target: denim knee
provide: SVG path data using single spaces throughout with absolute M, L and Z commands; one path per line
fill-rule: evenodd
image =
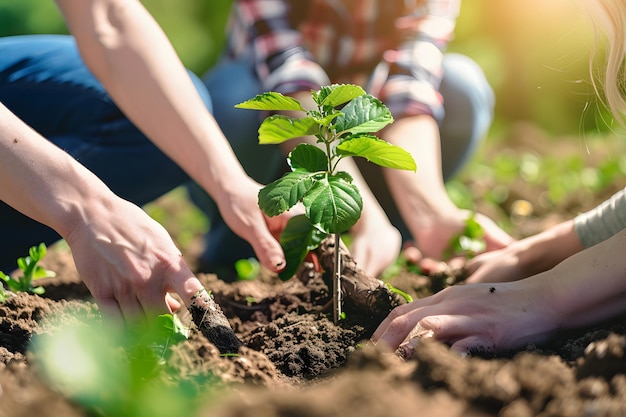
M 259 145 L 258 140 L 258 129 L 265 115 L 260 111 L 235 108 L 235 105 L 263 93 L 261 85 L 252 67 L 246 59 L 232 60 L 227 59 L 222 61 L 213 69 L 203 76 L 205 84 L 216 106 L 214 116 L 247 174 L 260 183 L 265 184 L 277 179 L 286 167 L 284 155 L 278 145 Z
M 460 170 L 474 152 L 485 137 L 492 123 L 495 103 L 495 95 L 485 76 L 481 67 L 474 61 L 468 57 L 460 54 L 446 54 L 443 61 L 444 75 L 440 90 L 444 100 L 445 116 L 441 124 L 440 128 L 444 177 L 447 180 Z

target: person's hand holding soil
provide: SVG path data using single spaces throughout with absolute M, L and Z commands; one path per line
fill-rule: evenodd
M 623 246 L 626 241 L 626 231 L 622 231 L 611 238 L 568 258 L 550 270 L 528 278 L 512 282 L 491 284 L 487 283 L 470 284 L 449 287 L 434 295 L 395 308 L 373 334 L 372 339 L 375 343 L 382 343 L 400 351 L 403 357 L 407 357 L 424 335 L 433 337 L 450 345 L 453 351 L 465 354 L 475 351 L 503 351 L 521 347 L 528 343 L 541 343 L 558 331 L 592 324 L 626 312 L 623 295 L 626 290 L 624 275 L 626 260 L 623 256 Z M 418 325 L 420 336 L 408 337 Z
M 440 261 L 443 260 L 450 262 L 454 267 L 457 263 L 461 264 L 465 263 L 465 259 L 445 259 L 445 252 L 450 246 L 450 242 L 453 237 L 462 231 L 464 226 L 452 222 L 438 224 L 434 227 L 426 228 L 420 233 L 419 238 L 420 243 L 414 242 L 405 246 L 403 251 L 404 255 L 408 261 L 421 267 L 424 271 L 428 271 L 429 273 L 436 272 L 441 268 Z M 485 247 L 486 254 L 498 250 L 505 248 L 512 244 L 515 240 L 498 226 L 489 218 L 479 213 L 474 214 L 475 219 L 480 225 L 484 231 Z M 467 217 L 471 214 L 467 211 L 461 210 L 462 215 Z
M 166 293 L 170 291 L 179 294 L 186 305 L 190 305 L 193 295 L 203 288 L 184 260 L 181 253 L 162 226 L 148 216 L 138 206 L 112 196 L 105 204 L 83 203 L 81 213 L 85 221 L 78 218 L 65 238 L 72 251 L 78 273 L 87 286 L 103 314 L 115 319 L 135 320 L 139 318 L 148 319 L 157 315 L 174 311 L 181 306 L 170 297 L 166 298 Z
M 464 355 L 475 351 L 500 351 L 517 348 L 527 343 L 542 341 L 559 326 L 553 306 L 554 294 L 546 290 L 540 282 L 534 281 L 500 284 L 482 284 L 462 285 L 449 287 L 434 295 L 397 307 L 381 324 L 372 336 L 372 341 L 386 345 L 396 350 L 401 346 L 402 357 L 408 358 L 422 336 L 410 337 L 410 333 L 418 326 L 429 336 L 451 345 L 451 350 Z
M 171 313 L 181 306 L 168 292 L 173 292 L 178 294 L 191 313 L 194 322 L 203 335 L 223 353 L 237 352 L 241 345 L 224 314 L 192 272 L 181 253 L 162 226 L 145 214 L 144 210 L 111 194 L 111 197 L 82 202 L 75 224 L 65 238 L 72 251 L 78 273 L 90 291 L 105 318 L 133 323 L 138 320 L 149 322 L 159 314 Z

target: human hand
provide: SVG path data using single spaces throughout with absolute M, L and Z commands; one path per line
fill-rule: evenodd
M 402 240 L 400 232 L 389 223 L 373 225 L 375 227 L 371 227 L 357 223 L 352 232 L 353 239 L 350 248 L 350 252 L 353 258 L 359 267 L 369 274 L 375 277 L 379 275 L 397 259 L 400 251 Z
M 246 177 L 237 182 L 237 186 L 228 188 L 223 192 L 214 197 L 223 218 L 232 231 L 250 243 L 261 264 L 273 272 L 279 272 L 283 270 L 286 264 L 284 254 L 278 239 L 290 218 L 298 213 L 299 205 L 277 216 L 269 217 L 262 212 L 258 205 L 258 194 L 262 186 L 250 178 Z
M 527 277 L 531 274 L 526 272 L 521 262 L 519 254 L 513 244 L 509 247 L 481 254 L 468 261 L 465 266 L 468 275 L 466 283 L 493 282 L 502 282 L 519 280 Z
M 169 235 L 161 225 L 152 219 L 140 208 L 129 202 L 115 198 L 104 204 L 85 207 L 83 216 L 86 221 L 80 221 L 77 226 L 73 227 L 65 238 L 72 251 L 77 270 L 104 315 L 114 319 L 122 319 L 130 321 L 152 317 L 153 315 L 171 312 L 181 306 L 167 292 L 173 292 L 178 294 L 187 306 L 191 305 L 193 296 L 204 288 L 193 274 Z
M 543 341 L 558 328 L 557 316 L 552 309 L 554 297 L 548 285 L 543 285 L 545 280 L 524 280 L 511 283 L 485 284 L 470 284 L 449 287 L 434 295 L 395 308 L 391 313 L 379 326 L 372 336 L 371 340 L 389 347 L 406 359 L 411 355 L 422 337 L 432 337 L 451 346 L 451 350 L 462 355 L 481 350 L 490 352 L 503 351 L 518 348 L 528 343 L 537 343 Z
M 406 246 L 403 251 L 404 255 L 408 261 L 419 266 L 424 270 L 428 272 L 437 272 L 441 264 L 440 260 L 446 260 L 453 266 L 461 266 L 466 261 L 460 258 L 444 259 L 444 253 L 449 246 L 452 237 L 458 234 L 464 226 L 460 226 L 456 224 L 450 223 L 448 224 L 442 224 L 425 230 L 419 237 L 419 242 L 423 242 L 418 246 L 414 243 Z M 485 252 L 489 252 L 507 247 L 515 241 L 512 237 L 498 226 L 489 218 L 479 213 L 475 213 L 474 218 L 480 225 L 484 231 L 485 247 Z M 463 210 L 463 215 L 468 217 L 471 212 Z

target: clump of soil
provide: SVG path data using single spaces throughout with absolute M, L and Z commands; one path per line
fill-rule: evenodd
M 208 341 L 215 345 L 221 353 L 237 353 L 242 344 L 233 331 L 228 320 L 220 308 L 206 290 L 200 290 L 192 297 L 192 301 L 189 310 L 193 321 L 196 325 L 201 333 L 206 337 Z

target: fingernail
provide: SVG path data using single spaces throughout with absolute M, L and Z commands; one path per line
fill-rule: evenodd
M 409 344 L 405 344 L 400 346 L 396 349 L 395 354 L 399 357 L 404 360 L 408 360 L 412 358 L 414 351 L 415 350 L 408 345 Z

